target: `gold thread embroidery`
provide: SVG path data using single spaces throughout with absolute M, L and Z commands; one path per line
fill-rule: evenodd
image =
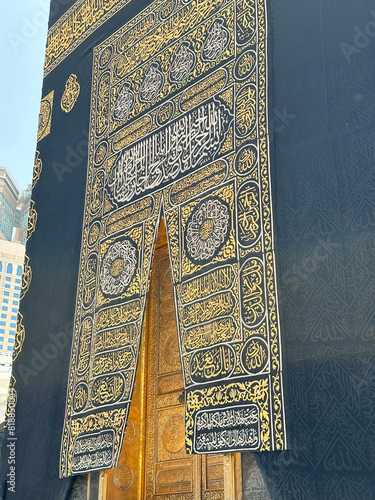
M 32 271 L 29 257 L 25 254 L 24 268 L 22 276 L 22 281 L 21 288 L 20 299 L 23 299 L 29 289 L 31 283 L 32 277 Z
M 27 240 L 29 239 L 34 232 L 36 228 L 37 220 L 37 212 L 35 208 L 35 204 L 34 200 L 30 200 L 30 204 L 28 220 L 27 227 Z
M 61 108 L 64 112 L 69 113 L 73 108 L 77 101 L 80 94 L 80 85 L 78 81 L 77 75 L 71 74 L 68 79 L 65 85 L 65 89 L 61 99 Z
M 123 7 L 128 4 L 131 0 L 78 0 L 48 31 L 44 69 L 44 76 L 46 76 L 59 64 L 92 33 Z
M 42 161 L 40 157 L 40 151 L 36 150 L 34 162 L 33 174 L 32 181 L 32 188 L 33 190 L 38 181 L 40 177 L 42 171 L 43 165 Z
M 15 339 L 15 344 L 13 352 L 13 361 L 16 360 L 22 349 L 25 338 L 25 328 L 23 322 L 23 316 L 19 311 L 18 315 L 17 328 Z
M 44 138 L 50 133 L 51 129 L 52 111 L 53 107 L 54 94 L 54 90 L 46 96 L 41 100 L 38 127 L 37 138 L 38 142 Z

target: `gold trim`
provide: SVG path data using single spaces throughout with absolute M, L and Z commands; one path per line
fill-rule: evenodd
M 91 494 L 90 492 L 91 488 L 91 473 L 89 473 L 87 477 L 87 500 L 90 500 Z
M 53 90 L 41 100 L 39 118 L 37 134 L 37 140 L 38 142 L 50 134 L 51 128 L 52 115 L 54 96 L 54 90 Z
M 40 177 L 42 171 L 43 165 L 42 160 L 40 157 L 40 152 L 36 149 L 35 155 L 33 172 L 32 183 L 32 188 L 33 190 L 38 181 Z
M 25 328 L 23 322 L 23 315 L 19 312 L 18 311 L 18 316 L 16 333 L 15 340 L 15 346 L 13 352 L 13 362 L 15 361 L 22 350 L 23 345 L 25 338 Z
M 224 500 L 242 500 L 242 480 L 241 457 L 241 453 L 233 453 L 224 455 Z
M 78 0 L 48 31 L 44 67 L 44 78 L 54 69 L 90 35 L 123 7 L 128 4 L 131 0 Z
M 32 280 L 32 271 L 30 263 L 30 258 L 26 255 L 25 254 L 24 267 L 24 268 L 22 276 L 22 282 L 21 287 L 20 300 L 22 300 L 28 291 Z
M 100 471 L 99 482 L 99 489 L 98 500 L 105 500 L 106 483 L 107 481 L 106 475 L 105 471 Z
M 31 199 L 30 202 L 29 214 L 28 218 L 27 229 L 27 240 L 29 239 L 34 232 L 36 228 L 37 220 L 38 216 L 37 212 L 35 208 L 35 201 Z

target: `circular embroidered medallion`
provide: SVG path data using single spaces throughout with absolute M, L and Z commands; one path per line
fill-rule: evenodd
M 131 420 L 128 419 L 126 426 L 125 434 L 124 435 L 123 442 L 127 444 L 133 441 L 134 437 L 135 437 L 136 433 L 135 427 Z M 133 392 L 133 398 L 134 396 L 134 390 Z
M 250 339 L 244 347 L 242 351 L 242 361 L 245 368 L 250 374 L 257 374 L 263 371 L 267 367 L 269 357 L 268 352 L 268 348 L 266 343 L 263 339 L 256 337 Z
M 113 476 L 113 480 L 116 487 L 122 490 L 126 490 L 130 488 L 134 482 L 134 474 L 132 469 L 128 465 L 124 464 L 125 465 L 120 465 L 115 468 Z
M 186 244 L 187 252 L 190 258 L 195 261 L 206 261 L 212 258 L 223 246 L 227 238 L 229 230 L 229 221 L 230 219 L 228 207 L 223 203 L 217 199 L 210 199 L 198 205 L 194 210 L 187 224 L 186 235 Z
M 137 248 L 128 240 L 117 242 L 110 246 L 104 257 L 100 275 L 100 286 L 103 293 L 112 296 L 117 296 L 123 293 L 130 283 L 134 276 L 137 265 Z
M 162 433 L 162 439 L 165 449 L 171 453 L 176 453 L 180 451 L 184 447 L 185 443 L 185 421 L 183 416 L 178 414 L 174 414 L 169 417 L 164 426 Z

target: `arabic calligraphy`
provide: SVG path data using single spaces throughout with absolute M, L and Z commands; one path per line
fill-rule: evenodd
M 95 177 L 93 183 L 91 197 L 91 211 L 94 216 L 98 212 L 101 207 L 104 194 L 103 188 L 104 188 L 104 171 L 99 171 Z
M 173 204 L 178 205 L 187 200 L 190 199 L 214 186 L 218 185 L 224 180 L 227 173 L 227 163 L 223 160 L 218 160 L 195 173 L 191 173 L 188 178 L 184 178 L 174 183 L 169 192 L 170 202 Z
M 46 96 L 41 100 L 39 118 L 38 122 L 37 139 L 39 141 L 46 137 L 46 136 L 50 134 L 51 128 L 52 114 L 54 95 L 54 90 Z
M 82 323 L 79 340 L 77 370 L 77 374 L 83 374 L 87 370 L 89 366 L 92 336 L 93 332 L 93 322 L 91 317 L 86 317 Z
M 182 111 L 187 111 L 205 100 L 221 91 L 225 86 L 228 80 L 228 75 L 225 69 L 221 68 L 195 84 L 185 91 L 184 91 L 179 100 L 179 106 Z
M 35 204 L 34 200 L 30 199 L 30 203 L 29 214 L 27 222 L 27 241 L 31 237 L 34 232 L 36 228 L 38 216 L 35 206 Z
M 100 55 L 99 60 L 99 65 L 101 68 L 105 68 L 111 59 L 113 54 L 113 50 L 114 50 L 112 45 L 109 45 L 103 49 Z
M 194 441 L 194 450 L 199 453 L 213 452 L 219 450 L 225 451 L 247 449 L 256 449 L 259 444 L 259 410 L 257 406 L 253 404 L 245 406 L 236 406 L 223 409 L 198 411 L 195 417 L 195 422 L 197 431 Z
M 230 316 L 226 318 L 222 318 L 185 330 L 184 334 L 183 343 L 184 347 L 188 350 L 195 350 L 204 347 L 212 346 L 213 345 L 224 342 L 228 342 L 232 340 L 237 329 L 235 322 Z
M 141 102 L 151 102 L 155 97 L 163 86 L 164 82 L 164 76 L 160 69 L 160 65 L 157 63 L 152 63 L 148 69 L 146 70 L 144 79 L 141 86 L 139 94 L 139 98 Z
M 102 141 L 97 147 L 95 153 L 94 161 L 97 166 L 101 165 L 107 156 L 108 150 L 108 142 L 106 141 Z
M 19 312 L 18 311 L 16 332 L 15 339 L 15 343 L 13 351 L 13 362 L 15 361 L 22 350 L 25 339 L 26 334 L 25 327 L 23 321 L 23 315 Z
M 212 348 L 196 352 L 191 358 L 190 365 L 190 371 L 192 382 L 199 383 L 227 378 L 231 374 L 234 369 L 235 363 L 235 355 L 232 347 L 224 344 Z
M 236 156 L 235 163 L 235 169 L 239 175 L 245 175 L 249 174 L 253 171 L 257 164 L 258 158 L 258 154 L 257 150 L 255 146 L 250 144 L 245 146 L 241 147 Z
M 116 99 L 113 114 L 114 119 L 119 121 L 123 121 L 127 118 L 134 106 L 135 100 L 135 95 L 133 91 L 129 82 L 125 82 L 120 89 Z
M 222 410 L 197 411 L 196 420 L 197 431 L 205 430 L 209 430 L 217 428 L 223 428 L 231 427 L 246 426 L 258 423 L 259 418 L 258 409 L 255 405 L 249 405 L 246 407 L 235 407 Z
M 89 393 L 87 385 L 84 383 L 80 384 L 78 384 L 74 394 L 73 401 L 73 408 L 74 412 L 79 412 L 83 410 L 84 410 L 88 401 Z
M 165 393 L 183 381 L 173 377 L 175 368 L 182 365 L 186 394 L 186 442 L 188 450 L 203 453 L 222 451 L 282 449 L 285 445 L 278 316 L 273 254 L 272 216 L 267 135 L 267 77 L 266 24 L 263 0 L 156 0 L 95 48 L 92 85 L 90 147 L 80 273 L 78 287 L 74 340 L 61 459 L 63 476 L 112 463 L 116 457 L 132 393 L 154 245 L 161 209 L 165 218 L 172 268 L 179 336 L 174 342 L 166 331 L 166 341 L 160 345 L 161 360 L 170 375 L 159 387 Z M 104 448 L 73 454 L 73 443 L 93 430 L 114 429 L 114 449 Z M 118 421 L 111 411 L 111 404 L 121 412 Z M 168 319 L 172 303 L 162 304 Z
M 190 47 L 190 41 L 185 41 L 180 44 L 177 50 L 172 61 L 171 68 L 169 72 L 169 79 L 171 82 L 175 82 L 179 83 L 185 80 L 195 65 L 196 61 L 196 56 L 194 52 Z
M 96 118 L 96 132 L 98 136 L 102 135 L 108 127 L 109 98 L 110 72 L 105 72 L 107 73 L 103 73 L 99 80 L 98 85 L 97 105 Z
M 99 221 L 97 221 L 90 227 L 88 237 L 88 245 L 89 247 L 93 247 L 95 245 L 99 238 L 101 230 L 101 225 Z
M 214 99 L 173 122 L 169 125 L 123 151 L 111 170 L 106 185 L 106 193 L 115 205 L 129 201 L 139 194 L 150 191 L 167 184 L 181 174 L 198 168 L 214 158 L 226 136 L 231 119 L 228 108 Z
M 206 297 L 218 292 L 231 288 L 235 278 L 234 270 L 232 266 L 226 266 L 224 267 L 220 267 L 210 272 L 202 274 L 202 275 L 196 278 L 183 282 L 180 287 L 179 294 L 180 300 L 184 303 L 188 303 L 200 298 Z
M 91 400 L 94 407 L 102 406 L 106 404 L 111 404 L 116 402 L 121 399 L 121 397 L 125 391 L 125 381 L 123 376 L 119 374 L 116 375 L 99 377 L 100 378 L 95 379 L 92 385 Z
M 78 81 L 77 75 L 71 74 L 68 79 L 65 85 L 65 89 L 61 99 L 61 108 L 65 113 L 69 113 L 73 108 L 77 101 L 80 93 L 80 85 Z
M 259 434 L 255 428 L 249 428 L 251 429 L 231 430 L 225 430 L 212 432 L 201 434 L 197 434 L 194 450 L 199 453 L 204 453 L 218 451 L 229 451 L 245 449 L 256 449 L 259 441 Z
M 247 246 L 253 246 L 259 238 L 261 229 L 259 191 L 258 185 L 253 181 L 242 186 L 238 193 L 238 214 L 239 240 L 242 245 Z
M 204 20 L 208 18 L 213 12 L 217 11 L 224 2 L 224 0 L 195 0 L 190 2 L 174 13 L 164 22 L 155 25 L 150 21 L 147 23 L 149 30 L 145 36 L 141 36 L 133 43 L 124 36 L 126 43 L 123 44 L 125 49 L 115 68 L 117 78 L 122 78 L 128 75 L 131 71 L 142 63 L 146 63 L 149 59 L 162 51 L 172 41 L 180 40 L 185 38 L 185 34 Z M 189 52 L 190 48 L 188 44 L 181 50 L 181 59 L 178 63 L 177 69 L 181 66 L 182 71 L 186 71 L 185 64 L 189 67 Z M 197 58 L 193 51 L 192 59 Z M 178 48 L 175 52 L 177 56 Z
M 225 20 L 222 18 L 217 18 L 213 22 L 208 31 L 207 37 L 203 45 L 202 52 L 202 60 L 215 60 L 219 58 L 224 52 L 230 41 L 230 34 L 229 30 L 225 27 Z
M 128 206 L 111 213 L 106 222 L 106 233 L 110 235 L 122 230 L 125 227 L 130 227 L 137 223 L 141 222 L 147 219 L 152 215 L 155 203 L 152 196 L 144 198 L 138 202 L 136 202 L 129 207 Z
M 96 326 L 98 331 L 109 328 L 129 323 L 135 320 L 139 317 L 141 310 L 141 305 L 139 300 L 136 300 L 117 306 L 110 307 L 103 310 L 98 313 L 97 318 Z
M 259 338 L 251 338 L 245 346 L 244 346 L 242 354 L 242 360 L 246 370 L 251 374 L 255 374 L 259 373 L 263 371 L 267 365 L 268 361 L 268 350 L 267 345 L 263 339 Z
M 40 177 L 42 171 L 43 165 L 42 160 L 40 157 L 40 153 L 37 149 L 35 153 L 33 172 L 32 184 L 32 188 L 33 190 L 38 181 Z
M 134 359 L 134 353 L 133 349 L 127 347 L 122 349 L 98 355 L 95 356 L 93 363 L 92 371 L 94 376 L 125 370 L 129 368 L 133 363 Z
M 177 4 L 177 0 L 165 0 L 160 9 L 159 15 L 160 19 L 164 20 L 168 18 L 173 12 Z
M 138 339 L 139 333 L 136 323 L 130 323 L 119 328 L 115 328 L 110 330 L 105 330 L 101 332 L 96 334 L 94 338 L 94 349 L 96 353 L 129 345 L 134 345 Z
M 263 317 L 265 313 L 264 291 L 263 286 L 264 281 L 263 274 L 263 264 L 260 259 L 254 258 L 246 262 L 241 271 L 240 276 L 242 300 L 242 308 L 244 321 L 250 326 L 255 326 Z
M 130 2 L 130 0 L 77 0 L 72 6 L 48 31 L 44 68 L 44 77 L 48 74 L 63 60 L 97 28 L 122 7 Z
M 239 137 L 244 137 L 248 135 L 254 129 L 256 121 L 257 94 L 256 87 L 251 84 L 246 86 L 241 89 L 237 96 L 236 103 L 236 132 Z
M 72 472 L 74 473 L 81 472 L 87 470 L 92 470 L 101 469 L 109 467 L 112 463 L 112 450 L 106 450 L 104 451 L 90 452 L 89 454 L 77 456 L 74 456 L 72 462 Z
M 234 72 L 236 79 L 240 81 L 244 80 L 250 76 L 254 70 L 256 65 L 256 52 L 252 50 L 247 51 L 243 52 L 237 61 L 234 68 Z
M 32 279 L 32 268 L 30 262 L 30 258 L 26 255 L 25 255 L 21 284 L 20 299 L 22 300 L 25 296 L 29 289 Z
M 240 46 L 250 41 L 254 35 L 256 31 L 257 26 L 256 15 L 256 0 L 237 0 L 237 42 Z
M 184 326 L 187 327 L 205 322 L 218 317 L 228 315 L 232 313 L 236 300 L 233 291 L 226 291 L 228 292 L 218 293 L 207 298 L 184 306 L 182 311 L 181 318 Z
M 152 124 L 152 120 L 149 115 L 145 115 L 129 125 L 124 128 L 120 129 L 114 136 L 112 140 L 112 144 L 113 150 L 117 152 L 143 137 L 148 133 L 150 129 Z
M 156 116 L 156 121 L 159 127 L 160 126 L 161 126 L 168 122 L 173 116 L 175 110 L 175 106 L 173 102 L 174 101 L 169 101 L 165 103 L 158 109 Z
M 73 451 L 73 459 L 72 468 L 73 472 L 80 472 L 84 470 L 94 469 L 104 467 L 108 467 L 112 462 L 112 458 L 114 443 L 114 434 L 111 430 L 80 437 L 75 440 Z
M 98 259 L 97 255 L 93 252 L 87 260 L 85 271 L 85 282 L 83 294 L 83 303 L 86 308 L 90 306 L 94 299 L 96 291 L 96 282 L 98 263 Z

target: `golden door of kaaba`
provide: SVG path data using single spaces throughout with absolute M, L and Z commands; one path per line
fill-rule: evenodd
M 162 221 L 156 244 L 145 325 L 134 391 L 119 461 L 117 467 L 101 474 L 101 500 L 241 500 L 242 494 L 240 454 L 187 455 L 185 451 L 184 388 L 182 370 L 180 359 L 171 275 L 165 227 Z

